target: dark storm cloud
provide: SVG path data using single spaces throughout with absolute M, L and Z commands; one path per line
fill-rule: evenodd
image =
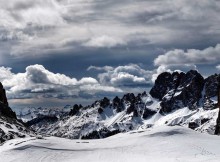
M 151 85 L 159 73 L 166 71 L 197 69 L 204 71 L 205 75 L 215 72 L 220 69 L 219 66 L 220 19 L 218 15 L 220 14 L 220 2 L 216 0 L 153 0 L 77 0 L 10 0 L 0 2 L 0 63 L 1 79 L 6 87 L 9 98 L 14 99 L 11 102 L 18 104 L 22 100 L 25 104 L 32 103 L 43 103 L 42 98 L 46 98 L 47 102 L 58 102 L 62 104 L 75 98 L 75 101 L 87 102 L 88 98 L 95 97 L 112 96 L 126 92 L 136 92 L 144 90 Z
M 31 82 L 32 81 L 34 83 L 49 83 L 49 80 L 46 74 L 47 73 L 45 73 L 40 69 L 38 69 L 34 67 L 29 67 L 26 69 L 27 73 L 27 78 L 29 78 Z
M 133 46 L 140 47 L 140 43 L 144 45 L 149 45 L 165 48 L 191 48 L 195 47 L 204 48 L 208 44 L 214 46 L 220 41 L 220 31 L 218 30 L 219 22 L 219 18 L 220 6 L 219 1 L 211 0 L 210 1 L 200 0 L 191 1 L 187 0 L 182 1 L 178 0 L 164 1 L 160 0 L 156 1 L 146 1 L 140 0 L 132 1 L 128 0 L 124 1 L 120 0 L 99 1 L 91 0 L 92 1 L 80 0 L 75 1 L 71 0 L 65 1 L 48 0 L 26 1 L 22 0 L 14 1 L 10 0 L 1 7 L 2 18 L 0 21 L 0 26 L 9 32 L 3 37 L 7 38 L 10 37 L 10 33 L 21 36 L 23 41 L 18 41 L 8 52 L 14 55 L 24 55 L 26 57 L 33 55 L 49 54 L 54 50 L 70 50 L 74 52 L 83 47 L 88 48 L 99 48 L 108 47 L 106 48 L 122 47 L 133 48 Z M 21 18 L 18 20 L 11 15 L 13 14 Z M 46 50 L 36 50 L 40 48 Z

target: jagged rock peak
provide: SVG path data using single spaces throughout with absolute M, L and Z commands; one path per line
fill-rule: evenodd
M 162 98 L 166 95 L 168 91 L 176 87 L 180 80 L 185 74 L 186 73 L 176 71 L 172 73 L 168 72 L 164 72 L 159 75 L 155 81 L 155 83 L 153 87 L 152 88 L 149 93 L 150 93 L 151 96 L 160 100 L 162 100 Z
M 0 115 L 7 117 L 8 117 L 12 118 L 17 119 L 16 116 L 15 112 L 11 111 L 13 110 L 8 106 L 8 103 L 5 90 L 1 82 L 0 83 Z
M 172 73 L 168 72 L 161 73 L 158 77 L 155 82 L 155 84 L 151 90 L 150 91 L 151 96 L 160 100 L 161 102 L 161 112 L 165 113 L 170 112 L 175 109 L 187 106 L 191 109 L 194 109 L 199 103 L 199 101 L 202 97 L 202 92 L 204 85 L 204 79 L 202 75 L 196 70 L 191 70 L 186 73 L 176 71 Z
M 71 110 L 70 109 L 69 115 L 71 116 L 76 115 L 83 106 L 80 104 L 81 105 L 75 104 Z
M 3 87 L 2 83 L 0 81 L 0 102 L 1 102 L 6 105 L 8 106 L 8 103 L 5 90 Z

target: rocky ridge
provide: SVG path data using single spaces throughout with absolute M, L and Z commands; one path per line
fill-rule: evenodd
M 191 128 L 197 131 L 213 134 L 215 133 L 216 121 L 218 114 L 217 103 L 218 85 L 220 76 L 217 74 L 212 75 L 205 79 L 198 71 L 191 70 L 186 73 L 177 71 L 172 73 L 166 72 L 160 74 L 156 80 L 154 85 L 149 93 L 144 92 L 137 95 L 130 93 L 126 94 L 122 97 L 116 97 L 111 100 L 106 97 L 100 100 L 96 101 L 92 104 L 84 107 L 81 105 L 74 105 L 69 114 L 58 119 L 47 122 L 47 119 L 41 120 L 35 120 L 31 126 L 37 133 L 48 135 L 52 135 L 60 137 L 71 138 L 91 139 L 98 138 L 104 138 L 120 132 L 126 132 L 132 130 L 139 130 L 154 126 L 165 125 L 180 125 Z
M 16 117 L 16 115 L 8 105 L 6 94 L 2 84 L 0 82 L 0 143 L 2 143 L 8 140 L 16 138 L 23 138 L 28 136 L 32 136 L 35 134 L 29 130 L 24 124 L 23 122 L 18 120 Z

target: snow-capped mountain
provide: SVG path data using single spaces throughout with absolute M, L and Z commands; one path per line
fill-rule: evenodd
M 125 94 L 122 98 L 116 97 L 112 100 L 110 100 L 106 97 L 98 101 L 96 101 L 92 104 L 84 107 L 80 105 L 74 105 L 68 115 L 61 118 L 54 119 L 56 118 L 39 117 L 32 120 L 27 123 L 30 127 L 38 133 L 42 134 L 68 138 L 77 138 L 86 139 L 103 138 L 122 132 L 127 132 L 133 130 L 141 130 L 151 127 L 155 127 L 163 125 L 170 125 L 168 126 L 180 125 L 191 128 L 197 131 L 215 134 L 216 122 L 219 110 L 217 108 L 217 99 L 219 79 L 219 75 L 215 74 L 205 79 L 196 70 L 192 70 L 186 73 L 177 71 L 172 73 L 166 72 L 160 74 L 156 80 L 154 85 L 149 93 L 144 92 L 137 95 L 136 96 L 132 93 Z
M 22 121 L 20 121 L 16 118 L 16 114 L 11 109 L 8 105 L 7 99 L 5 94 L 5 90 L 0 82 L 0 143 L 2 143 L 8 140 L 16 138 L 21 138 L 34 136 L 35 134 L 26 127 Z
M 21 121 L 27 122 L 34 119 L 38 118 L 47 117 L 45 116 L 52 117 L 60 118 L 67 115 L 68 115 L 70 111 L 72 108 L 72 106 L 68 105 L 67 105 L 63 107 L 51 107 L 47 108 L 41 107 L 36 108 L 34 107 L 29 107 L 17 109 L 14 109 L 17 115 L 17 118 L 23 120 Z

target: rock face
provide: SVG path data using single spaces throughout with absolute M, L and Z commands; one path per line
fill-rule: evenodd
M 8 105 L 7 99 L 6 97 L 5 90 L 0 82 L 0 143 L 3 143 L 4 141 L 9 140 L 15 138 L 23 138 L 29 136 L 34 135 L 28 128 L 24 126 L 23 122 L 17 120 L 16 115 L 11 109 Z
M 76 115 L 79 111 L 81 107 L 82 109 L 82 105 L 78 105 L 76 103 L 70 111 L 69 114 L 71 116 Z
M 117 110 L 115 111 L 117 112 L 121 112 L 123 108 L 123 101 L 117 96 L 113 99 L 112 104 L 113 109 Z
M 8 106 L 8 104 L 6 96 L 5 89 L 3 87 L 2 83 L 0 83 L 0 102 L 1 102 L 7 106 Z
M 0 115 L 12 118 L 15 118 L 16 120 L 16 114 L 12 111 L 10 107 L 8 107 L 8 103 L 6 95 L 5 90 L 3 87 L 2 83 L 0 81 Z
M 219 114 L 216 122 L 215 135 L 220 135 L 220 114 Z
M 204 108 L 207 109 L 212 109 L 217 108 L 217 104 L 220 102 L 214 102 L 213 99 L 216 101 L 217 101 L 217 97 L 219 92 L 218 91 L 220 90 L 218 90 L 220 75 L 215 74 L 213 75 L 212 75 L 205 79 L 204 92 Z
M 172 74 L 168 72 L 163 72 L 165 73 L 161 73 L 155 81 L 155 85 L 153 87 L 150 91 L 150 94 L 151 96 L 160 100 L 162 100 L 165 95 L 171 90 L 175 88 L 177 86 L 173 83 L 178 82 L 179 76 L 178 78 L 179 74 L 180 73 L 176 73 L 172 75 Z
M 215 133 L 216 135 L 220 135 L 220 77 L 218 77 L 218 91 L 217 89 L 218 99 L 217 107 L 219 110 L 218 117 L 216 123 Z
M 166 72 L 159 75 L 157 79 L 153 88 L 151 89 L 150 94 L 155 98 L 159 99 L 161 102 L 161 107 L 160 112 L 163 113 L 168 113 L 172 111 L 173 110 L 183 107 L 189 107 L 190 109 L 194 109 L 200 105 L 200 101 L 203 97 L 202 93 L 205 82 L 204 78 L 197 71 L 193 70 L 190 71 L 186 73 L 180 72 L 178 72 L 170 73 Z
M 197 109 L 202 106 L 204 110 L 212 110 L 218 108 L 220 109 L 220 74 L 215 74 L 210 76 L 205 79 L 195 70 L 190 71 L 186 73 L 179 72 L 181 73 L 176 72 L 172 73 L 165 72 L 159 75 L 153 87 L 150 92 L 151 96 L 160 100 L 161 102 L 160 104 L 161 108 L 159 112 L 162 114 L 166 114 L 183 107 L 187 107 L 192 110 Z M 190 124 L 187 126 L 192 129 L 195 129 L 206 122 L 208 122 L 210 119 L 203 118 L 198 124 L 198 121 L 188 123 Z M 215 130 L 215 134 L 220 135 L 220 112 L 217 121 Z

